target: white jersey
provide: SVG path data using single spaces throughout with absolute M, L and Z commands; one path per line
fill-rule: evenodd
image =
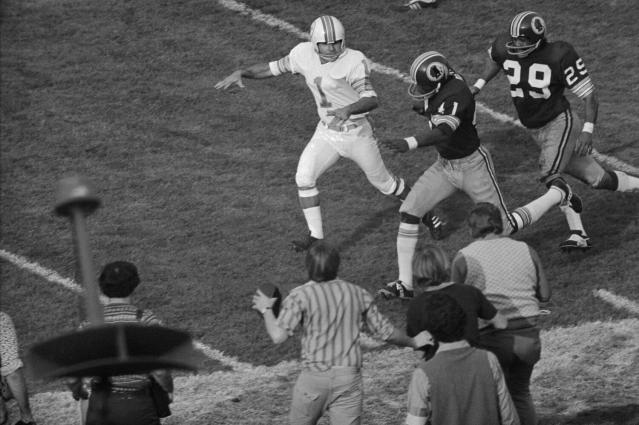
M 322 64 L 318 55 L 315 51 L 311 42 L 302 42 L 294 47 L 287 56 L 269 63 L 271 72 L 276 76 L 287 72 L 303 75 L 307 84 L 315 99 L 320 120 L 327 124 L 334 118 L 327 116 L 327 111 L 337 109 L 353 103 L 364 97 L 377 97 L 370 81 L 370 63 L 363 53 L 357 50 L 347 49 L 336 61 Z M 346 123 L 366 117 L 366 112 L 365 114 L 352 115 Z

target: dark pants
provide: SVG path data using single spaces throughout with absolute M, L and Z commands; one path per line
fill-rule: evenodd
M 541 350 L 541 345 L 538 328 L 534 327 L 520 329 L 492 330 L 480 333 L 479 346 L 494 353 L 498 359 L 504 373 L 505 380 L 522 425 L 537 425 L 537 418 L 530 390 L 530 381 L 534 366 L 540 358 Z
M 92 390 L 89 402 L 86 425 L 160 425 L 160 421 L 157 415 L 155 406 L 149 390 L 145 389 L 134 392 L 120 392 L 114 391 L 108 389 L 96 389 Z

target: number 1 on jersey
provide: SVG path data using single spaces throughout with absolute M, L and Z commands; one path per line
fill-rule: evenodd
M 322 79 L 321 77 L 317 77 L 314 79 L 314 83 L 315 83 L 321 99 L 320 104 L 321 107 L 331 107 L 332 105 L 327 99 L 327 98 L 324 92 L 321 87 L 321 83 Z

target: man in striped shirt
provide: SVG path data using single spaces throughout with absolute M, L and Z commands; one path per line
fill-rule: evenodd
M 295 385 L 290 415 L 290 423 L 296 425 L 316 423 L 325 411 L 329 412 L 331 424 L 361 424 L 363 396 L 361 368 L 362 364 L 361 333 L 364 322 L 374 335 L 385 341 L 402 346 L 415 346 L 414 341 L 397 329 L 379 312 L 370 293 L 359 286 L 341 280 L 337 276 L 340 260 L 339 251 L 322 241 L 312 244 L 305 259 L 310 281 L 294 289 L 284 300 L 278 318 L 273 315 L 272 306 L 275 301 L 258 290 L 253 299 L 253 308 L 262 313 L 268 334 L 276 344 L 284 342 L 299 325 L 302 329 L 301 344 L 301 355 L 304 368 Z

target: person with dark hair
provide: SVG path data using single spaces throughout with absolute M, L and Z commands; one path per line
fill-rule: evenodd
M 324 241 L 318 241 L 309 248 L 306 257 L 306 265 L 309 281 L 293 289 L 283 301 L 277 318 L 271 309 L 277 298 L 270 298 L 259 289 L 252 298 L 253 307 L 263 315 L 267 332 L 274 343 L 281 344 L 301 326 L 301 353 L 303 368 L 295 384 L 289 417 L 291 425 L 315 424 L 327 410 L 332 424 L 360 424 L 363 406 L 361 333 L 364 323 L 377 338 L 402 346 L 415 346 L 415 342 L 393 326 L 391 322 L 379 312 L 370 293 L 362 288 L 338 278 L 340 259 L 338 250 Z
M 5 398 L 13 399 L 17 402 L 20 413 L 20 420 L 14 425 L 35 425 L 30 406 L 26 382 L 24 372 L 23 363 L 19 356 L 18 340 L 16 330 L 13 322 L 11 318 L 7 313 L 0 311 L 0 377 L 3 390 L 0 399 L 0 424 L 4 424 L 8 419 L 8 414 L 5 403 Z
M 488 329 L 480 332 L 479 346 L 494 353 L 499 360 L 504 373 L 507 385 L 523 425 L 537 425 L 537 419 L 530 391 L 530 380 L 534 366 L 540 358 L 541 344 L 537 322 L 540 312 L 539 303 L 548 301 L 551 293 L 540 259 L 535 250 L 524 242 L 514 240 L 501 234 L 499 211 L 492 204 L 483 203 L 476 206 L 470 213 L 468 222 L 472 235 L 476 240 L 458 252 L 453 262 L 452 275 L 455 282 L 464 283 L 480 289 L 491 303 L 508 319 L 508 327 L 502 330 Z
M 419 297 L 412 299 L 407 312 L 408 336 L 424 331 L 430 332 L 435 342 L 436 352 L 434 356 L 420 363 L 413 373 L 408 392 L 408 411 L 405 423 L 411 425 L 442 424 L 451 425 L 518 425 L 519 421 L 505 384 L 503 374 L 495 355 L 487 351 L 470 346 L 464 338 L 465 333 L 466 317 L 464 310 L 454 298 L 444 293 L 434 293 L 427 297 Z M 429 344 L 417 349 L 427 353 L 433 350 Z
M 426 245 L 417 251 L 413 260 L 413 279 L 417 288 L 422 288 L 426 291 L 414 298 L 419 303 L 423 303 L 422 299 L 438 293 L 444 293 L 453 297 L 463 309 L 466 315 L 466 323 L 464 337 L 471 345 L 476 346 L 479 340 L 478 319 L 483 319 L 482 326 L 486 327 L 493 326 L 500 329 L 506 328 L 507 319 L 497 311 L 480 290 L 472 286 L 456 283 L 450 280 L 450 270 L 451 264 L 448 256 L 440 246 Z M 419 333 L 407 327 L 407 334 Z M 409 318 L 408 323 L 419 323 L 413 318 Z M 412 314 L 422 314 L 416 309 L 412 309 Z
M 151 393 L 152 380 L 158 383 L 168 394 L 171 401 L 173 392 L 173 380 L 169 370 L 156 370 L 148 374 L 134 374 L 104 377 L 95 377 L 90 380 L 90 391 L 81 379 L 69 379 L 67 383 L 75 400 L 88 399 L 88 407 L 86 415 L 86 425 L 160 425 L 160 420 Z M 161 325 L 160 320 L 148 309 L 141 310 L 131 302 L 131 295 L 140 283 L 138 271 L 135 265 L 126 261 L 115 261 L 105 265 L 99 277 L 99 286 L 102 293 L 107 299 L 104 308 L 104 324 L 125 323 L 139 323 L 144 325 L 157 326 Z

